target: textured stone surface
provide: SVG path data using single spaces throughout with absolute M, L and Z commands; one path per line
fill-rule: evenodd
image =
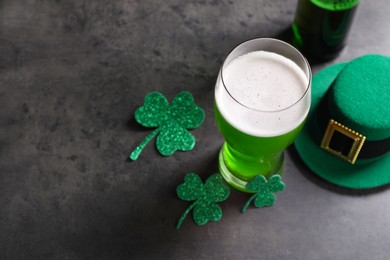
M 388 187 L 362 192 L 340 189 L 317 178 L 305 167 L 292 148 L 286 155 L 285 191 L 278 194 L 276 206 L 264 209 L 249 209 L 244 215 L 239 212 L 249 196 L 235 191 L 227 201 L 221 204 L 224 214 L 222 221 L 199 227 L 188 217 L 178 232 L 174 228 L 177 220 L 188 205 L 176 197 L 175 190 L 188 172 L 196 172 L 204 179 L 217 170 L 217 154 L 222 141 L 213 118 L 213 90 L 218 70 L 227 52 L 240 42 L 257 37 L 283 37 L 293 18 L 297 1 L 169 0 L 165 1 L 147 0 L 86 1 L 82 0 L 1 0 L 0 5 L 0 259 L 311 259 L 388 259 L 390 206 Z M 149 91 L 161 91 L 170 101 L 181 89 L 192 92 L 197 103 L 206 110 L 206 119 L 202 126 L 192 131 L 198 142 L 192 152 L 178 152 L 169 158 L 160 156 L 151 142 L 136 162 L 127 160 L 129 154 L 151 130 L 142 128 L 134 120 L 133 113 Z M 389 14 L 390 8 L 386 0 L 362 1 L 346 48 L 337 59 L 326 63 L 313 65 L 314 72 L 327 65 L 369 53 L 390 54 Z

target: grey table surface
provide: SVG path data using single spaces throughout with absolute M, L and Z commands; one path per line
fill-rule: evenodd
M 240 42 L 257 37 L 283 38 L 293 19 L 297 1 L 273 0 L 252 0 L 244 1 L 222 0 L 167 1 L 147 0 L 88 1 L 84 0 L 0 0 L 0 259 L 290 259 L 390 259 L 390 186 L 361 191 L 340 188 L 324 181 L 312 173 L 302 162 L 292 146 L 286 153 L 285 191 L 278 193 L 276 206 L 260 209 L 250 208 L 244 215 L 239 212 L 249 196 L 233 190 L 229 199 L 221 204 L 223 211 L 223 220 L 198 227 L 189 216 L 177 232 L 174 224 L 190 204 L 177 198 L 175 189 L 189 172 L 198 173 L 204 180 L 217 170 L 217 153 L 223 141 L 217 129 L 213 114 L 213 88 L 219 68 L 228 51 Z M 132 114 L 143 102 L 144 95 L 152 91 L 161 91 L 170 101 L 181 90 L 190 91 L 207 115 L 202 126 L 190 132 L 197 138 L 195 150 L 188 152 L 178 152 L 168 158 L 159 155 L 152 140 L 137 161 L 129 162 L 128 155 L 152 130 L 138 126 Z M 387 0 L 362 0 L 349 39 L 349 44 L 339 57 L 329 62 L 312 64 L 314 73 L 331 64 L 352 59 L 367 53 L 390 55 L 390 6 Z

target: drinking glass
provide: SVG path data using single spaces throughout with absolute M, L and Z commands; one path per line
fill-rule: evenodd
M 259 38 L 244 42 L 233 49 L 226 58 L 219 72 L 215 88 L 215 94 L 214 111 L 218 127 L 223 136 L 225 141 L 219 153 L 219 168 L 222 175 L 227 182 L 236 189 L 247 192 L 245 185 L 257 175 L 262 175 L 268 178 L 275 174 L 283 175 L 284 167 L 284 151 L 296 138 L 303 126 L 310 108 L 311 96 L 311 71 L 308 61 L 299 51 L 287 43 L 276 39 L 268 38 Z

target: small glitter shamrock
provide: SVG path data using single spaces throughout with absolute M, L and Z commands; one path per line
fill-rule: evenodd
M 193 149 L 195 145 L 195 137 L 186 129 L 195 129 L 203 122 L 205 115 L 204 110 L 196 105 L 195 105 L 193 97 L 191 93 L 184 91 L 178 94 L 170 105 L 165 97 L 160 92 L 151 92 L 145 97 L 144 104 L 135 111 L 135 118 L 137 122 L 145 127 L 156 127 L 156 129 L 144 139 L 141 143 L 130 155 L 130 159 L 135 160 L 138 158 L 141 152 L 148 142 L 157 135 L 158 135 L 156 142 L 157 149 L 162 155 L 167 156 L 171 155 L 177 150 L 188 151 Z
M 222 217 L 222 210 L 216 202 L 221 202 L 227 199 L 230 194 L 230 189 L 223 184 L 221 174 L 214 174 L 209 177 L 204 184 L 198 175 L 194 173 L 188 173 L 185 177 L 184 183 L 180 184 L 177 188 L 177 194 L 180 199 L 187 201 L 194 201 L 187 209 L 178 221 L 176 228 L 179 229 L 188 213 L 193 209 L 193 219 L 197 225 L 205 225 L 209 220 L 214 221 L 219 221 Z
M 273 193 L 280 192 L 285 188 L 285 184 L 283 183 L 279 174 L 275 174 L 269 178 L 268 183 L 264 176 L 260 175 L 257 176 L 250 182 L 245 186 L 247 190 L 255 193 L 247 202 L 243 207 L 242 212 L 245 213 L 247 209 L 251 202 L 255 199 L 254 203 L 255 207 L 261 207 L 270 206 L 274 205 L 275 201 L 275 197 Z

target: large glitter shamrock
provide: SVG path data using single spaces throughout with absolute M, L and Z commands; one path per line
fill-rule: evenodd
M 135 118 L 137 122 L 145 127 L 157 128 L 144 139 L 141 143 L 130 155 L 130 159 L 135 160 L 139 157 L 140 153 L 149 141 L 159 133 L 156 142 L 157 149 L 162 155 L 167 156 L 171 155 L 177 150 L 188 151 L 193 149 L 195 145 L 195 137 L 186 129 L 195 129 L 203 122 L 205 115 L 204 110 L 196 105 L 195 105 L 193 97 L 191 93 L 183 91 L 178 94 L 170 105 L 165 97 L 160 92 L 150 92 L 145 98 L 144 105 L 138 108 L 135 112 Z
M 222 210 L 216 202 L 220 202 L 226 200 L 230 194 L 229 188 L 224 185 L 220 174 L 214 174 L 208 178 L 204 185 L 198 175 L 194 173 L 188 173 L 185 178 L 184 182 L 177 187 L 177 194 L 180 199 L 187 201 L 194 201 L 187 209 L 178 221 L 176 228 L 179 229 L 187 214 L 193 209 L 193 219 L 197 225 L 205 225 L 209 220 L 214 221 L 219 221 L 222 217 Z
M 275 174 L 269 178 L 268 183 L 264 176 L 260 175 L 257 176 L 250 182 L 245 186 L 247 190 L 255 193 L 247 202 L 243 207 L 242 212 L 245 213 L 252 200 L 256 200 L 254 202 L 255 207 L 259 207 L 272 206 L 275 202 L 275 197 L 273 193 L 282 191 L 285 187 L 285 184 L 283 183 L 279 174 Z

